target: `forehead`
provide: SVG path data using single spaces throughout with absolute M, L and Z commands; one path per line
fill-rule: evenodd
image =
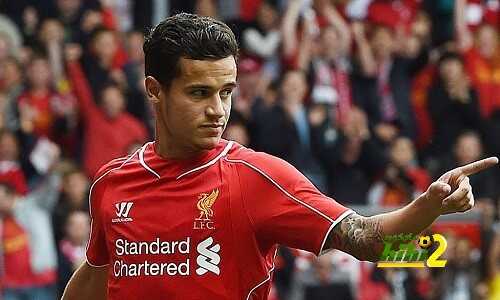
M 186 83 L 199 82 L 208 83 L 214 80 L 213 84 L 217 83 L 236 80 L 237 69 L 234 57 L 230 56 L 225 58 L 216 60 L 198 60 L 183 58 L 179 59 L 179 75 L 175 78 Z

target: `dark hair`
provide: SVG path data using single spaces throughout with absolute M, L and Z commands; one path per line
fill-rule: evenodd
M 461 55 L 455 52 L 451 51 L 447 51 L 443 53 L 442 53 L 438 61 L 438 65 L 440 68 L 442 64 L 447 61 L 453 60 L 457 61 L 463 65 L 464 63 L 463 59 Z
M 152 29 L 146 37 L 143 47 L 145 58 L 145 76 L 152 76 L 161 83 L 164 87 L 168 87 L 179 71 L 179 62 L 180 58 L 184 58 L 200 60 L 213 60 L 222 59 L 231 56 L 237 58 L 238 50 L 238 45 L 234 34 L 230 28 L 224 23 L 209 17 L 204 17 L 185 13 L 181 13 L 167 18 Z

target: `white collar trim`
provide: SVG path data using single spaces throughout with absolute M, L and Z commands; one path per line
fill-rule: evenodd
M 176 178 L 177 180 L 187 175 L 200 170 L 204 168 L 206 168 L 214 164 L 221 158 L 226 155 L 232 147 L 234 143 L 233 141 L 229 141 L 222 152 L 217 156 L 210 161 L 200 166 L 183 173 Z

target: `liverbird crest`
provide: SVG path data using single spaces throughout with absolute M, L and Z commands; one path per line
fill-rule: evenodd
M 212 207 L 216 200 L 219 194 L 219 190 L 218 189 L 214 189 L 210 194 L 208 193 L 203 193 L 198 196 L 199 201 L 198 199 L 197 207 L 200 211 L 200 216 L 195 220 L 204 220 L 202 221 L 210 220 L 211 217 L 213 217 L 214 213 L 211 207 Z

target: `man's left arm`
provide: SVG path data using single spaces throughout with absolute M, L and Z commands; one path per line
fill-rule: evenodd
M 382 253 L 384 236 L 405 233 L 418 234 L 432 224 L 440 215 L 458 212 L 464 212 L 472 208 L 474 204 L 474 198 L 468 176 L 472 175 L 493 166 L 498 163 L 498 158 L 488 158 L 451 170 L 440 177 L 436 182 L 432 183 L 428 190 L 408 205 L 392 212 L 366 217 L 353 213 L 345 218 L 335 226 L 328 236 L 324 250 L 336 248 L 350 254 L 361 260 L 377 261 Z

